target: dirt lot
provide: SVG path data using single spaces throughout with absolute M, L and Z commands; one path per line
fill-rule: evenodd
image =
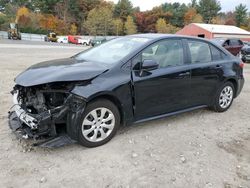
M 41 61 L 58 58 L 68 57 L 84 49 L 84 47 L 74 46 L 61 46 L 41 43 L 0 41 L 0 159 L 0 187 L 27 187 L 31 188 L 42 187 L 58 188 L 64 187 L 167 187 L 190 188 L 194 187 L 203 188 L 211 187 L 215 188 L 220 187 L 230 188 L 239 187 L 250 188 L 250 65 L 245 66 L 245 76 L 246 82 L 242 94 L 235 100 L 231 109 L 224 113 L 215 113 L 205 109 L 163 119 L 135 125 L 121 129 L 116 137 L 109 143 L 101 147 L 90 149 L 85 148 L 78 145 L 74 145 L 52 150 L 30 147 L 26 142 L 18 140 L 9 130 L 7 120 L 7 113 L 12 104 L 10 92 L 14 84 L 13 80 L 16 75 L 31 65 Z

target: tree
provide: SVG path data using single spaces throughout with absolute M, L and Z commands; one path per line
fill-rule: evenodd
M 114 16 L 121 19 L 124 23 L 125 22 L 128 16 L 132 14 L 133 8 L 133 7 L 132 3 L 128 0 L 119 0 L 117 4 L 115 5 L 114 12 Z
M 158 19 L 161 18 L 166 19 L 164 20 L 169 21 L 172 16 L 172 13 L 168 11 L 166 12 L 164 12 L 162 6 L 158 6 L 160 7 L 154 7 L 152 10 L 143 12 L 136 13 L 135 16 L 136 23 L 138 27 L 138 31 L 142 33 L 151 32 L 156 32 L 156 30 L 155 26 Z
M 192 22 L 195 23 L 203 23 L 203 18 L 200 14 L 196 14 L 193 18 Z
M 158 33 L 167 33 L 167 25 L 165 19 L 162 18 L 158 19 L 158 20 L 156 24 L 156 29 Z
M 191 0 L 191 4 L 189 5 L 193 8 L 196 8 L 197 6 L 197 1 L 195 0 Z
M 7 16 L 1 13 L 0 14 L 0 31 L 2 29 L 2 25 L 4 25 L 7 21 Z
M 218 15 L 218 13 L 221 9 L 220 2 L 216 0 L 200 0 L 198 5 L 197 8 L 199 14 L 201 14 L 205 23 L 211 23 L 212 19 Z
M 113 15 L 112 10 L 111 10 L 107 7 L 98 7 L 100 8 L 95 8 L 90 11 L 88 15 L 87 19 L 84 25 L 85 29 L 87 30 L 89 34 L 94 35 L 107 35 L 113 31 Z
M 28 8 L 24 7 L 20 7 L 17 11 L 16 16 L 16 20 L 19 24 L 19 21 L 20 17 L 29 17 L 30 12 Z
M 173 15 L 169 18 L 169 23 L 172 25 L 179 27 L 183 27 L 184 25 L 184 15 L 188 9 L 187 5 L 178 3 L 166 3 L 162 5 L 162 8 L 165 13 L 167 13 L 167 12 Z
M 73 23 L 72 25 L 71 23 L 70 30 L 70 34 L 72 35 L 76 35 L 77 33 L 77 27 L 75 23 Z
M 84 23 L 86 20 L 90 11 L 95 8 L 99 5 L 103 5 L 101 4 L 101 0 L 70 0 L 69 3 L 68 10 L 71 17 L 71 22 L 75 22 L 78 27 L 78 32 L 81 33 L 83 32 L 83 29 Z
M 60 2 L 62 0 L 33 0 L 34 2 L 35 7 L 39 8 L 42 13 L 51 14 L 55 14 L 55 10 L 56 4 Z
M 122 35 L 123 33 L 123 23 L 121 19 L 118 18 L 113 21 L 114 29 L 113 33 L 118 36 L 118 35 Z
M 248 9 L 247 9 L 246 5 L 240 4 L 237 6 L 236 5 L 235 12 L 235 17 L 236 25 L 239 27 L 245 24 L 246 24 L 247 18 L 247 13 Z
M 215 17 L 211 20 L 212 25 L 213 24 L 221 24 L 221 25 L 225 24 L 224 20 L 219 16 L 217 16 Z
M 137 29 L 132 17 L 130 15 L 129 17 L 128 15 L 127 20 L 125 23 L 125 32 L 128 36 L 129 35 L 137 33 Z
M 195 8 L 189 8 L 185 14 L 184 17 L 184 21 L 185 25 L 192 23 L 201 23 L 202 21 L 202 16 L 199 14 L 197 12 Z

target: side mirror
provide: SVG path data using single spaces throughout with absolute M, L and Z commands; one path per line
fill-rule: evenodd
M 159 65 L 155 60 L 149 59 L 148 60 L 144 60 L 142 63 L 142 70 L 147 71 L 151 71 L 156 69 L 160 66 Z

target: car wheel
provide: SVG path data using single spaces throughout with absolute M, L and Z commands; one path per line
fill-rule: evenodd
M 118 128 L 120 124 L 120 115 L 119 111 L 115 105 L 111 102 L 108 100 L 102 99 L 104 100 L 98 100 L 89 104 L 86 108 L 82 117 L 80 127 L 79 129 L 78 140 L 80 144 L 86 147 L 95 147 L 100 146 L 106 143 L 111 140 L 116 133 Z
M 235 90 L 234 85 L 230 82 L 225 82 L 227 83 L 223 84 L 218 91 L 216 96 L 215 99 L 213 110 L 217 112 L 223 112 L 229 109 L 232 104 L 234 97 Z

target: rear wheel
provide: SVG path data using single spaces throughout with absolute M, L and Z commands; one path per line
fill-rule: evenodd
M 111 140 L 116 133 L 118 128 L 120 124 L 120 116 L 119 112 L 117 108 L 113 103 L 108 100 L 102 99 L 103 100 L 98 100 L 87 105 L 86 109 L 82 117 L 81 123 L 78 136 L 78 141 L 79 139 L 80 144 L 86 147 L 96 147 L 104 144 Z
M 217 112 L 223 112 L 229 109 L 232 104 L 234 97 L 235 90 L 234 85 L 230 82 L 226 82 L 226 83 L 222 85 L 218 91 L 216 96 L 214 102 L 213 110 Z

